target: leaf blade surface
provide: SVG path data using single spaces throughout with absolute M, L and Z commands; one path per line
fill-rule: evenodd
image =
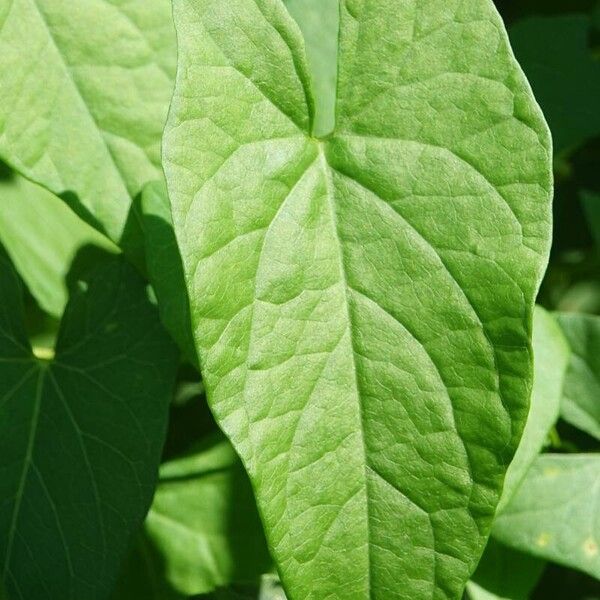
M 12 595 L 50 600 L 84 598 L 99 599 L 108 597 L 132 533 L 141 522 L 151 500 L 164 438 L 168 404 L 177 366 L 176 355 L 146 295 L 145 286 L 133 268 L 115 257 L 78 281 L 61 324 L 54 359 L 42 361 L 33 356 L 23 326 L 20 281 L 2 249 L 0 268 L 2 304 L 0 319 L 0 360 L 2 399 L 0 406 L 1 450 L 3 475 L 0 487 L 2 501 L 0 559 L 2 578 Z
M 510 503 L 499 516 L 494 525 L 493 534 L 495 538 L 521 551 L 583 571 L 598 579 L 600 571 L 600 560 L 599 545 L 600 531 L 598 520 L 600 497 L 600 461 L 597 455 L 590 454 L 557 455 L 547 454 L 539 457 Z
M 76 211 L 117 243 L 126 235 L 131 201 L 146 182 L 160 177 L 160 140 L 169 102 L 174 74 L 175 43 L 169 1 L 104 2 L 97 0 L 86 0 L 74 10 L 71 2 L 60 0 L 11 0 L 0 7 L 0 52 L 3 57 L 0 69 L 3 93 L 0 111 L 0 154 L 18 172 L 67 200 Z
M 550 174 L 548 132 L 511 53 L 499 18 L 489 2 L 427 2 L 427 10 L 388 2 L 346 2 L 342 7 L 336 130 L 322 141 L 310 136 L 314 112 L 300 32 L 278 0 L 237 0 L 226 5 L 208 0 L 179 0 L 174 6 L 180 46 L 179 75 L 164 144 L 166 174 L 190 296 L 193 325 L 211 407 L 250 472 L 274 556 L 290 598 L 454 598 L 460 593 L 482 550 L 501 489 L 503 476 L 523 428 L 532 376 L 529 343 L 532 306 L 548 251 Z M 414 21 L 426 36 L 449 28 L 451 33 L 424 44 L 409 35 Z M 401 82 L 412 70 L 422 77 L 416 88 Z

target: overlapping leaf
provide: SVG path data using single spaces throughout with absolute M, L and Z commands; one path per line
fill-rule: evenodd
M 119 243 L 137 245 L 135 216 L 130 214 L 131 198 L 139 193 L 146 182 L 160 177 L 160 141 L 172 88 L 175 57 L 175 42 L 169 0 L 139 0 L 127 1 L 81 0 L 74 4 L 69 0 L 7 0 L 0 4 L 0 155 L 18 171 L 67 200 L 78 212 Z
M 148 582 L 157 584 L 151 594 L 158 596 L 166 594 L 162 589 L 171 588 L 173 598 L 186 598 L 194 594 L 207 593 L 236 582 L 253 582 L 270 569 L 271 562 L 249 483 L 237 456 L 229 443 L 219 438 L 212 438 L 187 456 L 167 462 L 161 468 L 159 485 L 145 524 L 145 555 L 154 558 L 142 568 Z M 123 574 L 123 590 L 117 599 L 130 600 L 143 597 L 143 591 L 127 584 L 127 580 L 136 576 L 132 569 Z M 142 556 L 134 564 L 138 569 L 143 563 Z
M 43 309 L 56 318 L 62 315 L 67 301 L 68 293 L 65 279 L 69 268 L 78 251 L 89 243 L 109 250 L 113 247 L 108 240 L 75 216 L 72 212 L 60 199 L 38 186 L 15 174 L 0 180 L 0 239 L 28 288 Z
M 182 350 L 183 354 L 192 364 L 197 365 L 197 358 L 192 334 L 189 302 L 182 264 L 173 227 L 169 201 L 163 181 L 149 183 L 144 189 L 141 200 L 141 208 L 145 245 L 146 267 L 158 299 L 159 311 L 164 325 Z
M 559 417 L 564 383 L 570 356 L 569 348 L 561 329 L 552 315 L 540 307 L 536 307 L 533 331 L 534 381 L 528 418 L 521 441 L 514 458 L 507 471 L 502 498 L 498 508 L 499 512 L 507 504 L 542 449 L 549 433 Z
M 33 355 L 24 329 L 20 282 L 4 251 L 0 256 L 0 501 L 0 565 L 3 579 L 12 597 L 45 600 L 100 600 L 108 597 L 131 534 L 140 524 L 151 501 L 166 425 L 167 410 L 177 364 L 175 351 L 161 327 L 155 309 L 148 300 L 144 281 L 120 258 L 109 258 L 88 275 L 79 275 L 61 325 L 54 359 L 42 361 Z
M 544 562 L 531 556 L 507 547 L 491 539 L 472 579 L 467 585 L 466 600 L 529 600 L 532 591 L 541 577 L 544 567 Z
M 338 87 L 335 130 L 327 139 L 316 139 L 315 106 L 299 28 L 279 0 L 175 0 L 179 45 L 179 76 L 164 145 L 169 189 L 191 304 L 193 325 L 211 407 L 245 462 L 256 492 L 271 546 L 290 599 L 458 598 L 483 548 L 502 487 L 502 481 L 526 420 L 532 373 L 529 342 L 533 301 L 547 256 L 550 231 L 550 142 L 545 124 L 511 52 L 500 19 L 488 0 L 400 3 L 390 0 L 348 0 L 341 3 Z
M 511 502 L 499 516 L 494 525 L 494 536 L 504 543 L 527 553 L 587 572 L 596 578 L 600 578 L 600 454 L 557 455 L 547 454 L 538 458 Z
M 564 419 L 597 439 L 600 439 L 600 318 L 596 316 L 564 313 L 558 315 L 558 321 L 571 348 L 571 357 L 563 392 L 561 412 Z

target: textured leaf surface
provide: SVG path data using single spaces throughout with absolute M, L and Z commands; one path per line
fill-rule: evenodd
M 534 380 L 529 413 L 523 435 L 514 458 L 507 471 L 502 498 L 497 510 L 501 511 L 515 492 L 527 472 L 542 449 L 549 432 L 559 418 L 562 392 L 570 356 L 569 348 L 560 328 L 553 316 L 540 307 L 536 307 L 534 320 L 533 335 L 534 369 Z
M 514 550 L 491 539 L 472 579 L 467 585 L 466 600 L 529 600 L 530 595 L 540 578 L 544 568 L 544 562 L 529 555 Z
M 565 313 L 557 315 L 558 321 L 571 348 L 571 356 L 563 391 L 561 414 L 564 419 L 597 439 L 600 439 L 600 318 L 595 316 Z
M 115 246 L 80 219 L 58 198 L 44 189 L 18 176 L 14 175 L 0 181 L 0 239 L 23 280 L 42 308 L 54 317 L 60 317 L 66 305 L 68 294 L 65 278 L 73 260 L 80 249 L 90 244 L 109 250 Z
M 132 532 L 139 526 L 151 501 L 165 430 L 167 409 L 177 364 L 174 349 L 161 327 L 154 307 L 148 302 L 144 283 L 122 259 L 112 258 L 89 277 L 81 280 L 72 296 L 61 325 L 55 357 L 50 363 L 33 357 L 24 329 L 19 281 L 4 252 L 0 256 L 0 464 L 0 568 L 9 592 L 14 598 L 49 600 L 101 600 L 108 596 Z
M 494 536 L 502 542 L 527 553 L 587 572 L 596 578 L 600 578 L 600 455 L 545 455 L 538 458 L 513 499 L 494 524 Z
M 549 135 L 527 84 L 512 55 L 498 15 L 488 0 L 409 2 L 355 0 L 342 3 L 336 129 L 329 138 L 314 139 L 314 110 L 301 32 L 280 0 L 176 0 L 174 7 L 180 47 L 177 85 L 164 144 L 169 193 L 189 291 L 195 336 L 211 407 L 250 472 L 273 554 L 289 596 L 298 599 L 458 598 L 483 549 L 505 474 L 526 420 L 532 373 L 529 343 L 533 302 L 548 251 L 551 189 Z
M 0 7 L 0 155 L 18 171 L 71 202 L 78 211 L 118 242 L 123 237 L 130 209 L 130 197 L 140 193 L 143 183 L 160 177 L 160 140 L 172 90 L 175 56 L 175 44 L 169 0 L 80 0 L 75 5 L 69 0 L 3 0 Z

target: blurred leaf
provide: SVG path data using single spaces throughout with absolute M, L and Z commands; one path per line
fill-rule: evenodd
M 179 346 L 186 359 L 197 367 L 198 362 L 193 339 L 189 302 L 181 258 L 173 229 L 170 206 L 165 184 L 158 181 L 149 184 L 144 188 L 141 203 L 145 244 L 146 265 L 149 278 L 157 295 L 160 315 L 165 326 Z
M 264 575 L 259 585 L 247 586 L 239 586 L 219 589 L 211 593 L 195 597 L 198 600 L 286 600 L 286 595 L 277 577 L 272 575 Z
M 526 73 L 550 126 L 553 135 L 555 155 L 577 146 L 600 133 L 600 62 L 594 60 L 589 44 L 589 37 L 592 23 L 589 15 L 575 15 L 527 18 L 510 27 L 509 33 L 513 48 L 518 59 Z
M 91 272 L 72 279 L 71 297 L 62 321 L 55 352 L 42 348 L 34 356 L 24 329 L 21 283 L 3 250 L 0 256 L 0 528 L 0 563 L 7 588 L 13 597 L 40 600 L 63 600 L 67 598 L 103 600 L 111 589 L 131 535 L 141 523 L 152 498 L 166 425 L 167 412 L 177 366 L 175 350 L 160 324 L 155 307 L 147 299 L 146 284 L 122 258 L 108 257 Z
M 521 19 L 527 16 L 544 15 L 559 15 L 567 13 L 582 12 L 590 12 L 595 6 L 596 0 L 495 0 L 495 3 L 506 21 L 511 21 L 517 19 Z
M 143 529 L 136 538 L 135 543 L 122 567 L 120 576 L 110 600 L 186 600 L 188 596 L 179 593 L 173 589 L 164 575 L 164 562 L 162 557 L 148 538 Z
M 561 416 L 568 422 L 600 440 L 600 317 L 578 314 L 564 313 L 556 316 L 560 325 L 571 348 L 571 357 L 565 380 L 561 409 Z
M 549 432 L 558 419 L 560 408 L 561 392 L 569 359 L 569 348 L 559 326 L 551 315 L 540 307 L 536 307 L 533 332 L 534 368 L 534 381 L 528 420 L 518 449 L 506 475 L 503 494 L 497 511 L 501 511 L 515 492 L 533 462 L 541 450 Z
M 0 240 L 5 247 L 21 277 L 41 307 L 51 315 L 58 318 L 62 315 L 68 298 L 66 275 L 78 250 L 88 244 L 93 244 L 108 250 L 117 250 L 111 242 L 80 219 L 58 198 L 44 189 L 16 175 L 0 181 Z
M 598 248 L 600 251 L 600 194 L 583 190 L 581 193 L 581 200 L 588 224 L 593 235 Z
M 284 0 L 291 15 L 296 20 L 303 34 L 313 87 L 313 92 L 316 104 L 313 131 L 314 136 L 323 136 L 330 133 L 333 129 L 335 124 L 335 113 L 337 70 L 339 15 L 339 0 Z
M 171 95 L 175 70 L 176 48 L 170 0 L 86 1 L 77 5 L 65 0 L 14 0 L 0 3 L 0 87 L 3 93 L 0 108 L 0 155 L 17 171 L 62 197 L 86 220 L 135 252 L 139 243 L 139 227 L 131 199 L 139 194 L 144 184 L 161 176 L 160 141 Z
M 600 311 L 600 281 L 594 280 L 574 281 L 563 293 L 556 305 L 556 310 L 572 313 L 595 313 Z
M 494 538 L 521 551 L 584 571 L 600 579 L 600 554 L 599 550 L 600 536 L 600 455 L 591 454 L 558 455 L 548 454 L 538 458 L 509 504 L 497 518 L 493 530 Z
M 467 585 L 467 600 L 527 600 L 542 575 L 545 566 L 545 562 L 510 548 L 494 540 L 490 539 L 482 558 L 471 580 Z
M 248 479 L 231 445 L 220 435 L 212 438 L 188 456 L 170 461 L 161 467 L 160 480 L 153 503 L 146 520 L 145 529 L 154 559 L 147 562 L 155 577 L 162 575 L 172 590 L 184 596 L 208 592 L 235 582 L 247 582 L 258 581 L 261 575 L 271 568 L 271 562 Z M 130 590 L 128 598 L 145 598 L 140 590 L 136 596 Z M 122 575 L 125 580 L 136 575 L 128 572 Z

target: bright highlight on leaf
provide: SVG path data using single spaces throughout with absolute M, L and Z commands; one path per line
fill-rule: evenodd
M 211 407 L 249 470 L 273 554 L 291 600 L 328 598 L 340 600 L 458 598 L 483 549 L 502 488 L 503 478 L 524 427 L 532 378 L 530 343 L 533 303 L 549 250 L 551 185 L 549 134 L 527 83 L 513 57 L 500 19 L 489 0 L 433 0 L 418 3 L 387 0 L 345 0 L 341 3 L 337 94 L 333 134 L 321 140 L 316 120 L 323 98 L 313 98 L 302 33 L 281 0 L 174 0 L 179 43 L 178 78 L 164 143 L 165 165 L 176 230 L 188 286 L 195 337 Z
M 166 414 L 177 366 L 176 352 L 160 326 L 156 310 L 147 299 L 144 281 L 120 258 L 113 257 L 82 280 L 85 284 L 73 290 L 61 326 L 54 357 L 33 355 L 24 329 L 21 284 L 4 251 L 0 248 L 0 377 L 3 393 L 0 402 L 0 569 L 11 597 L 45 600 L 104 600 L 110 592 L 131 536 L 142 521 L 151 500 L 165 432 Z

